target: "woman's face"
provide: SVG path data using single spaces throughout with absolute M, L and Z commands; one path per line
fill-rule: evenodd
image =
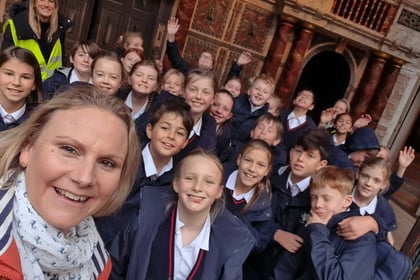
M 55 111 L 51 116 L 34 142 L 25 146 L 20 155 L 20 163 L 25 169 L 26 188 L 30 202 L 39 215 L 52 226 L 65 232 L 77 225 L 88 216 L 93 215 L 106 204 L 117 189 L 120 182 L 122 169 L 127 155 L 128 145 L 128 139 L 127 127 L 122 120 L 110 112 L 93 107 L 83 107 L 74 109 Z
M 31 91 L 36 89 L 35 80 L 35 75 L 33 67 L 23 62 L 16 58 L 12 58 L 0 65 L 0 103 L 5 110 L 9 113 L 11 113 L 17 110 L 23 106 L 27 97 L 31 92 Z
M 39 18 L 43 22 L 49 22 L 50 19 L 53 13 L 55 12 L 56 8 L 56 1 L 54 0 L 35 0 L 35 1 L 34 5 Z
M 115 61 L 110 60 L 105 58 L 100 58 L 95 64 L 94 68 L 92 71 L 92 80 L 93 84 L 101 90 L 104 94 L 115 95 L 118 91 L 121 85 L 122 79 L 121 64 Z

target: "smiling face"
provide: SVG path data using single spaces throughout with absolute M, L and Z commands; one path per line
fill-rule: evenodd
M 328 217 L 330 213 L 333 215 L 340 213 L 344 211 L 349 207 L 352 202 L 352 198 L 351 195 L 343 195 L 338 189 L 332 188 L 327 185 L 317 188 L 311 189 L 311 210 L 322 219 L 324 219 Z
M 39 18 L 42 22 L 48 22 L 55 11 L 56 9 L 56 1 L 54 0 L 35 0 L 34 4 L 37 14 Z
M 268 84 L 262 80 L 258 79 L 253 83 L 248 91 L 248 96 L 249 94 L 251 103 L 255 106 L 262 106 L 267 103 L 269 99 L 273 92 L 273 86 Z
M 159 119 L 159 121 L 153 126 L 150 124 L 147 125 L 146 132 L 147 136 L 150 140 L 150 149 L 152 156 L 156 159 L 158 158 L 164 161 L 168 160 L 186 146 L 188 137 L 188 132 L 183 123 L 183 119 L 182 117 L 171 112 L 163 114 Z
M 24 105 L 26 99 L 32 91 L 36 89 L 35 80 L 35 76 L 34 69 L 29 65 L 21 61 L 16 58 L 12 58 L 7 61 L 1 65 L 0 70 L 0 103 L 6 111 L 10 113 L 14 112 L 19 109 Z
M 239 155 L 237 160 L 238 170 L 238 174 L 236 182 L 236 187 L 241 189 L 243 192 L 247 192 L 253 188 L 267 176 L 270 171 L 271 165 L 271 158 L 269 154 L 264 150 L 256 148 L 250 148 L 246 150 L 245 149 L 244 153 Z
M 151 66 L 144 65 L 136 66 L 137 66 L 129 78 L 129 82 L 132 87 L 132 90 L 134 94 L 146 95 L 150 94 L 157 89 L 158 85 L 158 72 Z
M 230 79 L 232 80 L 227 81 L 225 85 L 224 84 L 224 89 L 228 90 L 232 95 L 232 96 L 236 97 L 240 95 L 241 91 L 241 83 L 240 81 L 235 79 Z
M 212 70 L 213 66 L 213 57 L 211 53 L 204 51 L 206 52 L 202 52 L 199 58 L 198 63 L 198 68 L 210 70 Z
M 296 146 L 290 150 L 290 156 L 291 178 L 293 183 L 296 183 L 312 175 L 316 171 L 325 166 L 326 166 L 327 162 L 326 160 L 321 160 L 321 156 L 319 150 L 314 149 L 305 151 L 301 146 Z
M 385 173 L 383 169 L 379 166 L 364 166 L 359 172 L 358 179 L 356 185 L 355 192 L 355 196 L 360 198 L 365 201 L 370 202 L 380 191 L 386 187 L 386 182 L 387 178 L 385 177 Z
M 308 110 L 312 110 L 314 107 L 314 96 L 312 92 L 307 90 L 302 90 L 304 91 L 299 92 L 295 99 L 293 100 L 293 104 L 296 108 L 297 107 Z
M 336 119 L 335 124 L 335 125 L 337 132 L 341 134 L 350 133 L 352 129 L 352 119 L 350 115 L 346 114 L 342 115 L 341 115 Z
M 251 138 L 254 139 L 259 139 L 264 141 L 271 146 L 275 146 L 279 144 L 281 140 L 279 136 L 279 132 L 277 127 L 276 126 L 273 121 L 263 120 L 258 123 L 251 131 Z
M 122 79 L 122 73 L 121 64 L 116 61 L 110 60 L 106 58 L 101 58 L 96 61 L 93 71 L 92 69 L 92 83 L 96 86 L 105 94 L 111 95 L 115 95 L 118 91 L 121 85 Z
M 127 74 L 129 74 L 134 64 L 142 60 L 139 54 L 134 51 L 132 51 L 128 53 L 123 57 L 121 58 L 122 64 L 123 62 L 124 69 Z
M 179 177 L 174 179 L 173 184 L 173 188 L 178 194 L 178 206 L 182 212 L 194 215 L 198 214 L 205 215 L 209 214 L 212 206 L 216 199 L 221 198 L 223 191 L 223 179 L 222 172 L 212 159 L 208 157 L 199 155 L 195 155 L 193 156 L 189 156 L 182 165 Z
M 203 114 L 210 106 L 214 99 L 214 88 L 212 80 L 208 78 L 204 77 L 199 77 L 189 82 L 186 86 L 184 95 L 186 103 L 191 106 L 191 112 L 195 120 Z
M 178 74 L 170 74 L 164 81 L 162 85 L 162 89 L 167 91 L 174 95 L 179 96 L 181 96 L 183 91 L 183 81 L 184 81 L 183 77 Z
M 70 57 L 70 61 L 73 65 L 74 68 L 76 72 L 81 74 L 84 75 L 90 75 L 91 71 L 91 65 L 93 60 L 90 56 L 88 52 L 81 46 L 80 45 L 73 57 Z
M 20 162 L 25 168 L 26 187 L 29 200 L 34 208 L 43 219 L 55 228 L 66 231 L 77 225 L 86 217 L 94 214 L 106 204 L 118 187 L 123 166 L 128 150 L 128 135 L 126 126 L 123 121 L 110 112 L 91 107 L 55 111 L 42 129 L 39 135 L 33 143 L 27 145 L 20 154 Z
M 231 118 L 233 114 L 232 112 L 234 100 L 233 102 L 232 97 L 225 93 L 217 93 L 215 97 L 214 101 L 211 105 L 210 110 L 210 115 L 215 119 L 217 124 L 221 124 L 225 122 Z

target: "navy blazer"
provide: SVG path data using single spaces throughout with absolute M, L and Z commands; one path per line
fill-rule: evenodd
M 232 126 L 232 138 L 234 142 L 245 143 L 250 139 L 250 133 L 255 124 L 257 119 L 262 115 L 268 112 L 268 104 L 266 104 L 261 108 L 251 112 L 251 106 L 248 94 L 243 93 L 236 97 L 235 98 L 234 106 L 232 111 L 233 115 L 230 121 Z
M 305 131 L 309 129 L 316 128 L 317 126 L 315 122 L 313 120 L 309 115 L 306 115 L 306 122 L 301 124 L 297 127 L 293 128 L 289 128 L 287 116 L 293 111 L 289 109 L 288 110 L 284 110 L 280 113 L 279 118 L 284 128 L 284 133 L 282 138 L 282 142 L 286 147 L 288 151 L 295 146 L 299 138 Z
M 5 124 L 2 117 L 0 117 L 0 131 L 4 131 L 16 127 L 26 120 L 29 116 L 32 110 L 33 110 L 27 103 L 26 108 L 26 109 L 23 115 L 17 120 L 11 123 L 7 124 Z
M 336 234 L 339 221 L 352 216 L 359 216 L 357 207 L 352 207 L 349 211 L 344 212 L 334 215 L 326 225 L 319 223 L 311 224 L 307 226 L 307 233 L 305 241 L 308 259 L 304 275 L 300 279 L 322 279 L 345 280 L 349 279 L 370 280 L 373 278 L 375 271 L 375 264 L 377 256 L 376 249 L 377 244 L 375 235 L 370 232 L 355 240 L 345 240 Z
M 170 203 L 176 201 L 176 195 L 168 191 L 168 188 L 162 187 L 155 187 L 145 186 L 141 191 L 141 199 L 139 215 L 137 219 L 119 232 L 118 236 L 113 241 L 110 248 L 110 254 L 112 259 L 113 267 L 110 279 L 145 279 L 149 265 L 152 244 L 159 229 L 160 225 L 164 222 L 165 218 L 168 213 L 167 208 Z M 252 235 L 242 223 L 228 211 L 223 211 L 213 222 L 211 226 L 211 232 L 209 246 L 209 250 L 206 254 L 204 262 L 202 275 L 204 275 L 203 280 L 209 280 L 220 279 L 227 280 L 242 279 L 242 265 L 249 254 L 254 245 L 255 241 Z

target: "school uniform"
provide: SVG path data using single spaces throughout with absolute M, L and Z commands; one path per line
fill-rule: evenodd
M 290 175 L 291 171 L 290 166 L 285 166 L 273 172 L 270 178 L 273 192 L 272 197 L 273 227 L 271 236 L 273 238 L 276 231 L 280 229 L 300 236 L 304 239 L 305 231 L 305 224 L 310 212 L 310 192 L 309 188 L 310 176 L 298 183 L 300 190 L 297 194 L 292 193 L 294 186 L 292 187 L 290 183 Z M 268 275 L 277 279 L 296 279 L 296 273 L 302 270 L 302 261 L 304 257 L 304 252 L 300 250 L 294 254 L 290 253 L 278 244 L 276 241 L 272 240 L 265 253 L 265 270 Z
M 17 111 L 10 114 L 13 118 L 14 119 L 7 119 L 9 118 L 5 116 L 9 114 L 0 106 L 0 131 L 4 131 L 15 127 L 19 125 L 26 120 L 29 116 L 32 110 L 31 106 L 27 104 L 21 108 Z
M 172 212 L 176 206 L 168 207 L 171 202 L 175 201 L 177 196 L 163 187 L 156 187 L 146 186 L 141 189 L 141 198 L 139 216 L 135 222 L 122 229 L 111 245 L 110 252 L 113 263 L 113 271 L 110 279 L 173 279 L 173 253 L 174 227 L 172 222 L 176 213 Z M 242 265 L 254 245 L 255 241 L 252 235 L 239 219 L 233 216 L 229 211 L 225 210 L 220 213 L 211 225 L 210 236 L 208 246 L 208 251 L 202 252 L 201 257 L 197 258 L 195 265 L 188 279 L 200 279 L 204 280 L 221 279 L 242 279 Z
M 228 162 L 232 155 L 233 154 L 237 155 L 236 154 L 236 149 L 234 146 L 231 135 L 231 126 L 230 121 L 228 121 L 222 125 L 219 135 L 216 135 L 216 145 L 215 152 L 219 159 L 222 163 Z
M 384 198 L 388 200 L 390 199 L 393 194 L 394 193 L 401 187 L 404 182 L 405 181 L 403 177 L 399 177 L 395 171 L 393 172 L 392 172 L 389 181 L 390 179 L 390 185 L 387 192 L 384 194 L 383 195 Z
M 160 173 L 157 173 L 156 167 L 150 153 L 148 144 L 142 151 L 142 160 L 139 166 L 135 181 L 132 189 L 126 200 L 120 209 L 115 213 L 109 216 L 97 218 L 95 220 L 96 226 L 108 250 L 108 246 L 120 229 L 137 217 L 137 214 L 139 210 L 140 200 L 140 191 L 145 185 L 152 186 L 162 186 L 172 191 L 171 185 L 174 174 L 173 159 L 170 160 L 162 169 Z
M 255 124 L 257 119 L 262 115 L 268 112 L 268 105 L 267 103 L 260 107 L 256 107 L 252 105 L 247 94 L 240 94 L 239 96 L 235 97 L 234 106 L 232 111 L 233 115 L 230 121 L 232 125 L 232 138 L 235 144 L 236 143 L 242 144 L 247 142 L 250 138 L 250 133 Z
M 202 116 L 200 121 L 194 125 L 193 129 L 189 136 L 188 143 L 185 148 L 181 150 L 178 154 L 174 156 L 175 165 L 193 150 L 197 148 L 201 148 L 206 150 L 215 152 L 216 146 L 216 122 L 213 117 L 209 115 L 206 111 Z
M 295 146 L 299 138 L 305 131 L 309 129 L 316 128 L 317 126 L 310 116 L 306 115 L 297 119 L 296 120 L 296 126 L 291 125 L 295 120 L 295 118 L 292 110 L 284 110 L 280 113 L 279 118 L 284 128 L 284 133 L 282 138 L 282 142 L 286 147 L 288 151 Z
M 375 235 L 371 232 L 367 233 L 355 240 L 345 240 L 336 233 L 339 222 L 347 218 L 354 216 L 359 216 L 357 206 L 352 206 L 349 210 L 335 215 L 330 219 L 326 225 L 319 223 L 314 223 L 307 226 L 307 234 L 304 242 L 307 257 L 306 261 L 304 274 L 298 278 L 303 280 L 320 279 L 349 279 L 368 280 L 373 279 L 375 271 L 375 263 L 377 258 L 376 247 L 377 244 Z

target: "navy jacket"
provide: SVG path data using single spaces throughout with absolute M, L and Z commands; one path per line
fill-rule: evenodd
M 279 229 L 292 233 L 304 238 L 306 229 L 305 228 L 307 217 L 310 211 L 310 192 L 309 188 L 292 198 L 290 190 L 287 187 L 287 179 L 290 172 L 290 166 L 282 167 L 283 171 L 279 176 L 278 170 L 274 170 L 270 178 L 273 192 L 272 196 L 273 228 L 271 236 L 274 237 L 275 232 Z M 302 262 L 304 254 L 302 249 L 295 253 L 290 253 L 273 240 L 269 245 L 265 253 L 266 265 L 265 272 L 272 277 L 274 272 L 275 279 L 289 279 L 294 280 L 296 273 L 302 269 Z
M 177 69 L 183 73 L 184 75 L 188 75 L 188 73 L 194 68 L 189 64 L 187 63 L 181 55 L 178 47 L 176 42 L 171 42 L 167 41 L 166 53 L 170 62 L 171 62 L 173 68 Z M 234 63 L 231 68 L 228 74 L 228 78 L 233 77 L 239 77 L 242 70 L 242 66 L 237 65 L 239 64 Z
M 363 280 L 372 280 L 375 270 L 375 263 L 377 258 L 376 249 L 376 236 L 372 233 L 368 233 L 357 239 L 349 241 L 342 238 L 336 234 L 338 223 L 346 218 L 359 215 L 357 207 L 353 207 L 348 211 L 334 215 L 326 225 L 318 223 L 311 224 L 307 226 L 307 233 L 305 241 L 308 259 L 304 275 L 300 279 L 317 279 L 340 280 L 354 279 Z
M 29 116 L 32 110 L 33 110 L 32 106 L 31 106 L 27 104 L 26 106 L 27 106 L 25 111 L 23 115 L 17 120 L 11 123 L 7 124 L 5 124 L 2 117 L 0 117 L 0 131 L 4 131 L 16 127 L 26 120 Z
M 42 86 L 43 96 L 44 100 L 50 100 L 53 96 L 62 91 L 63 87 L 71 85 L 70 84 L 69 79 L 71 74 L 73 70 L 73 68 L 67 67 L 60 67 L 55 70 L 54 69 L 54 74 L 49 78 L 44 81 L 43 80 Z
M 250 133 L 255 124 L 256 120 L 262 115 L 268 112 L 268 104 L 266 104 L 261 108 L 251 113 L 251 106 L 248 94 L 241 94 L 235 98 L 234 106 L 232 111 L 233 115 L 231 119 L 232 131 L 232 138 L 235 143 L 243 144 L 250 139 Z
M 110 248 L 110 253 L 113 265 L 113 270 L 110 279 L 145 279 L 149 266 L 152 244 L 158 232 L 168 213 L 167 206 L 176 199 L 176 195 L 168 191 L 168 188 L 162 187 L 153 187 L 145 186 L 141 191 L 141 198 L 140 209 L 138 218 L 121 230 L 118 235 L 113 241 Z M 220 279 L 227 280 L 242 279 L 242 265 L 254 245 L 255 241 L 252 235 L 244 225 L 228 211 L 222 211 L 212 224 L 209 246 L 209 250 L 206 255 L 202 269 L 202 280 L 207 280 Z M 168 256 L 161 256 L 165 258 Z
M 294 129 L 289 128 L 287 117 L 292 111 L 293 110 L 287 109 L 289 110 L 284 110 L 280 113 L 279 118 L 284 128 L 284 133 L 282 139 L 282 143 L 286 146 L 287 150 L 288 151 L 296 145 L 297 141 L 301 134 L 302 134 L 307 130 L 312 128 L 316 128 L 317 126 L 310 116 L 306 114 L 306 122 L 301 124 L 297 127 L 293 128 Z

